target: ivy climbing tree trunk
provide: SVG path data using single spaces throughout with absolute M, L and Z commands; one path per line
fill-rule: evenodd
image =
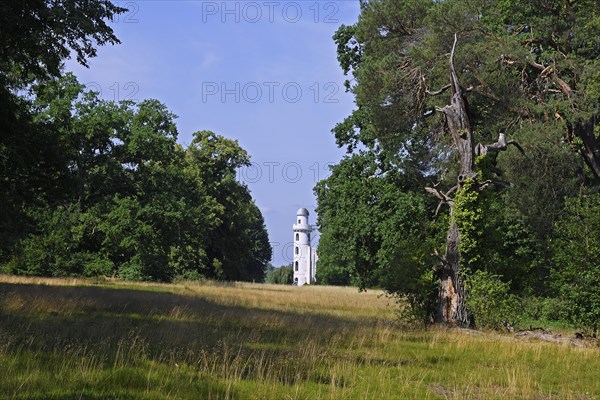
M 443 193 L 435 187 L 425 189 L 437 197 L 450 208 L 450 219 L 446 242 L 445 254 L 441 258 L 441 266 L 438 270 L 439 288 L 435 319 L 439 323 L 445 323 L 456 326 L 471 326 L 473 320 L 466 305 L 466 292 L 464 280 L 464 270 L 468 268 L 471 257 L 461 257 L 461 238 L 466 233 L 461 231 L 457 218 L 457 207 L 461 207 L 461 214 L 466 211 L 472 213 L 479 212 L 475 210 L 462 210 L 470 206 L 473 201 L 464 201 L 459 204 L 450 196 L 454 192 L 464 198 L 477 199 L 479 192 L 492 185 L 506 185 L 506 183 L 498 180 L 484 180 L 484 175 L 480 173 L 477 161 L 489 156 L 494 157 L 491 164 L 495 164 L 495 154 L 506 149 L 510 143 L 523 150 L 515 141 L 506 141 L 505 135 L 500 132 L 498 142 L 488 145 L 476 144 L 468 109 L 467 94 L 471 90 L 460 85 L 454 62 L 454 57 L 457 41 L 456 33 L 450 57 L 450 84 L 434 94 L 438 94 L 450 88 L 452 92 L 450 105 L 436 109 L 445 116 L 447 128 L 451 135 L 454 149 L 457 151 L 460 168 L 456 186 L 450 189 L 447 193 Z M 484 218 L 484 216 L 475 215 L 474 219 Z M 490 166 L 497 173 L 495 166 Z
M 438 301 L 436 312 L 436 322 L 444 322 L 461 326 L 469 325 L 469 317 L 465 302 L 465 289 L 460 270 L 461 259 L 460 254 L 460 232 L 456 222 L 454 210 L 454 202 L 447 195 L 445 200 L 450 207 L 450 223 L 446 240 L 446 248 L 439 274 L 440 285 Z M 456 34 L 450 57 L 450 88 L 452 92 L 451 103 L 438 110 L 445 115 L 447 126 L 451 134 L 454 147 L 458 153 L 460 165 L 460 169 L 457 181 L 456 190 L 462 190 L 462 184 L 466 179 L 475 178 L 473 156 L 474 158 L 474 138 L 468 112 L 468 106 L 465 89 L 461 87 L 454 65 L 454 56 L 457 40 Z

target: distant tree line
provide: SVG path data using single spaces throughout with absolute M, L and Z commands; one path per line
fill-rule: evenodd
M 332 175 L 315 187 L 320 232 L 318 275 L 320 283 L 383 287 L 409 305 L 413 317 L 421 321 L 496 328 L 520 321 L 555 321 L 571 323 L 593 334 L 598 331 L 600 318 L 600 38 L 600 2 L 588 0 L 495 0 L 363 0 L 358 23 L 340 27 L 334 35 L 340 66 L 350 77 L 345 86 L 355 96 L 356 110 L 332 130 L 339 146 L 347 148 L 347 156 L 332 169 Z
M 7 2 L 0 17 L 0 207 L 0 270 L 8 273 L 51 276 L 116 276 L 124 279 L 169 281 L 177 278 L 194 279 L 202 278 L 263 281 L 271 250 L 263 219 L 246 186 L 236 180 L 236 168 L 250 164 L 250 157 L 236 142 L 208 131 L 197 131 L 187 149 L 177 143 L 176 116 L 157 100 L 111 102 L 103 100 L 79 83 L 73 75 L 63 71 L 63 62 L 72 52 L 83 65 L 96 54 L 95 45 L 118 42 L 107 22 L 126 10 L 106 1 Z
M 293 282 L 293 273 L 292 264 L 285 265 L 278 267 L 272 267 L 267 271 L 266 282 L 270 284 L 276 284 L 291 285 Z

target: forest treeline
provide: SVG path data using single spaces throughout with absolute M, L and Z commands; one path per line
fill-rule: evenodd
M 352 26 L 341 26 L 334 35 L 340 65 L 349 78 L 345 87 L 355 96 L 356 110 L 332 130 L 339 146 L 347 149 L 347 155 L 315 189 L 320 232 L 318 279 L 321 283 L 385 288 L 410 305 L 409 314 L 418 321 L 499 328 L 529 321 L 568 322 L 595 335 L 600 321 L 600 48 L 600 2 L 592 0 L 362 0 L 359 20 Z
M 188 147 L 177 144 L 176 116 L 157 100 L 115 102 L 103 100 L 79 83 L 73 75 L 64 71 L 63 62 L 72 52 L 83 65 L 96 54 L 95 46 L 119 43 L 107 22 L 126 10 L 106 1 L 7 2 L 0 17 L 0 132 L 0 269 L 7 273 L 52 276 L 112 276 L 136 280 L 211 279 L 263 281 L 271 250 L 263 218 L 246 186 L 236 180 L 236 168 L 250 164 L 250 156 L 236 142 L 208 131 L 196 131 Z

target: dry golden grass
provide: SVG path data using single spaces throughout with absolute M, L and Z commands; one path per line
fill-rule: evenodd
M 197 295 L 211 299 L 223 304 L 255 308 L 308 313 L 325 314 L 359 318 L 369 316 L 385 318 L 393 316 L 394 310 L 390 305 L 394 304 L 394 300 L 387 298 L 382 291 L 370 291 L 359 293 L 356 288 L 346 287 L 318 286 L 308 286 L 298 287 L 278 285 L 239 283 L 222 285 L 214 282 L 205 284 L 188 283 L 174 286 L 178 289 L 183 288 Z
M 358 318 L 368 316 L 387 318 L 395 315 L 395 301 L 387 296 L 380 290 L 369 290 L 365 292 L 359 293 L 357 288 L 349 287 L 319 286 L 308 286 L 298 287 L 283 285 L 260 284 L 241 282 L 224 283 L 215 281 L 197 282 L 189 281 L 178 283 L 166 284 L 151 282 L 136 282 L 113 279 L 53 278 L 14 276 L 0 274 L 0 283 L 24 284 L 60 286 L 101 286 L 128 289 L 135 288 L 145 290 L 160 291 L 189 296 L 195 296 L 216 302 L 223 305 L 238 306 L 270 310 L 302 312 L 335 315 Z

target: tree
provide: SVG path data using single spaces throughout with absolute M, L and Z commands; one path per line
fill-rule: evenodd
M 281 266 L 277 268 L 272 269 L 267 275 L 267 283 L 272 284 L 278 284 L 291 285 L 293 282 L 293 270 L 291 264 L 286 266 Z
M 314 190 L 317 197 L 318 224 L 321 234 L 319 246 L 318 279 L 321 283 L 337 285 L 354 285 L 364 288 L 377 286 L 408 300 L 415 311 L 430 310 L 431 304 L 432 282 L 429 265 L 431 260 L 428 254 L 433 243 L 426 237 L 432 230 L 424 193 L 414 192 L 415 182 L 405 175 L 378 161 L 372 152 L 363 152 L 346 157 L 337 165 L 333 167 L 331 176 L 317 184 Z
M 51 193 L 40 193 L 36 203 L 26 208 L 34 223 L 33 229 L 24 242 L 24 269 L 29 272 L 56 275 L 100 274 L 108 275 L 118 273 L 128 278 L 169 280 L 173 277 L 168 264 L 169 249 L 173 242 L 175 226 L 184 218 L 185 206 L 181 200 L 183 195 L 181 175 L 183 152 L 176 149 L 177 131 L 174 122 L 175 116 L 156 100 L 146 100 L 135 106 L 130 101 L 119 104 L 98 99 L 96 93 L 87 90 L 70 73 L 61 78 L 34 85 L 33 122 L 52 134 L 60 147 L 56 154 L 57 166 L 49 185 L 41 190 L 52 189 Z M 55 238 L 62 238 L 64 245 L 58 246 Z
M 84 2 L 73 0 L 50 1 L 42 0 L 4 1 L 0 7 L 0 105 L 0 204 L 0 262 L 7 259 L 15 245 L 31 228 L 31 219 L 23 208 L 39 201 L 39 197 L 51 196 L 64 189 L 60 183 L 52 187 L 49 183 L 65 177 L 56 175 L 62 161 L 62 144 L 47 127 L 34 122 L 29 99 L 21 95 L 30 84 L 43 82 L 60 75 L 63 63 L 73 52 L 80 63 L 87 66 L 87 60 L 97 54 L 95 46 L 120 43 L 107 22 L 127 10 L 107 1 L 94 0 Z
M 537 0 L 533 2 L 474 0 L 449 0 L 441 2 L 426 0 L 362 0 L 360 20 L 353 26 L 341 26 L 334 36 L 341 68 L 354 77 L 346 86 L 355 95 L 357 108 L 347 119 L 333 128 L 339 146 L 346 146 L 349 152 L 363 145 L 380 158 L 391 160 L 401 172 L 421 171 L 435 182 L 426 189 L 450 208 L 448 233 L 443 252 L 438 252 L 440 267 L 435 270 L 439 283 L 436 320 L 461 325 L 470 325 L 473 321 L 465 304 L 464 278 L 478 270 L 490 270 L 490 262 L 484 258 L 487 241 L 499 242 L 484 231 L 499 206 L 521 188 L 510 187 L 510 182 L 541 168 L 526 166 L 538 163 L 540 158 L 527 158 L 524 169 L 507 168 L 509 173 L 501 177 L 503 161 L 497 154 L 526 137 L 533 138 L 529 145 L 547 142 L 556 156 L 566 146 L 578 151 L 587 166 L 579 175 L 579 184 L 600 183 L 597 171 L 598 133 L 595 122 L 600 109 L 596 91 L 600 76 L 596 75 L 599 45 L 592 31 L 600 22 L 600 4 L 592 1 Z M 551 183 L 556 173 L 564 183 L 570 171 L 575 175 L 579 165 L 565 156 L 561 170 L 544 169 L 538 180 Z M 524 207 L 515 211 L 527 217 L 521 220 L 531 224 L 536 216 Z M 562 209 L 562 197 L 558 196 L 550 209 Z M 535 204 L 545 202 L 532 189 L 527 196 L 535 196 Z M 549 234 L 546 230 L 537 237 L 546 240 Z
M 206 188 L 206 193 L 212 200 L 215 207 L 211 211 L 215 223 L 210 229 L 206 248 L 207 268 L 206 276 L 218 279 L 260 281 L 264 280 L 266 266 L 271 257 L 271 248 L 261 212 L 255 204 L 247 187 L 236 180 L 236 170 L 240 167 L 249 164 L 250 159 L 246 151 L 241 148 L 236 141 L 225 138 L 210 131 L 200 131 L 195 133 L 186 155 L 189 170 L 194 176 L 198 184 Z
M 29 219 L 30 229 L 8 252 L 7 271 L 17 273 L 59 276 L 70 275 L 103 275 L 135 280 L 160 280 L 210 278 L 256 280 L 264 280 L 264 267 L 272 255 L 260 210 L 254 204 L 247 188 L 235 181 L 235 168 L 249 159 L 247 153 L 234 142 L 209 132 L 198 133 L 194 142 L 186 149 L 177 144 L 176 116 L 157 100 L 115 103 L 98 99 L 96 93 L 86 90 L 71 73 L 62 77 L 34 85 L 35 100 L 31 104 L 31 115 L 40 132 L 47 133 L 54 144 L 49 155 L 51 163 L 38 187 L 33 188 L 37 195 L 23 210 Z
M 572 198 L 567 202 L 564 215 L 556 225 L 556 231 L 557 237 L 553 244 L 555 267 L 553 271 L 554 282 L 558 292 L 567 305 L 567 312 L 566 319 L 595 337 L 600 327 L 600 194 L 582 195 Z
M 600 4 L 592 0 L 564 0 L 525 2 L 513 0 L 504 0 L 494 7 L 488 18 L 487 29 L 494 37 L 504 41 L 504 48 L 509 51 L 499 55 L 501 63 L 524 72 L 521 78 L 522 85 L 517 94 L 523 98 L 533 96 L 531 103 L 540 106 L 536 113 L 540 119 L 540 112 L 551 115 L 562 123 L 565 140 L 579 152 L 596 181 L 600 184 L 600 136 L 595 122 L 600 110 L 600 93 L 598 83 L 600 79 L 598 57 L 600 53 L 600 41 L 595 33 L 600 26 Z M 532 106 L 528 111 L 534 111 Z
M 96 55 L 96 46 L 120 43 L 107 23 L 126 10 L 109 1 L 27 0 L 23 2 L 9 2 L 0 6 L 0 148 L 0 261 L 11 272 L 48 275 L 116 275 L 128 279 L 170 280 L 176 278 L 217 277 L 221 279 L 264 280 L 264 267 L 272 255 L 263 219 L 247 188 L 235 181 L 235 168 L 249 162 L 249 155 L 234 142 L 211 133 L 200 133 L 187 150 L 177 144 L 176 116 L 157 100 L 145 100 L 137 104 L 129 101 L 118 103 L 103 101 L 93 92 L 87 90 L 69 73 L 62 76 L 63 62 L 73 54 L 82 65 Z
M 123 148 L 119 141 L 126 140 L 127 124 L 134 114 L 130 103 L 119 104 L 98 99 L 97 93 L 87 90 L 80 84 L 72 73 L 67 73 L 62 77 L 34 85 L 33 90 L 35 97 L 32 107 L 34 114 L 33 120 L 39 129 L 53 136 L 59 151 L 53 155 L 62 169 L 54 179 L 58 179 L 60 194 L 56 195 L 61 201 L 66 193 L 77 201 L 78 207 L 82 211 L 104 195 L 111 194 L 127 186 L 126 178 L 119 172 L 122 168 L 115 154 L 123 153 Z M 51 204 L 58 199 L 47 198 Z
M 450 55 L 450 87 L 452 95 L 450 104 L 438 109 L 444 116 L 447 128 L 451 135 L 453 147 L 458 154 L 459 170 L 457 178 L 457 184 L 445 193 L 434 187 L 425 188 L 431 193 L 435 195 L 450 208 L 450 224 L 447 235 L 445 254 L 441 257 L 441 267 L 438 274 L 441 284 L 436 315 L 436 322 L 446 322 L 465 326 L 472 323 L 467 307 L 463 269 L 473 268 L 480 258 L 478 240 L 482 230 L 480 224 L 485 217 L 482 191 L 492 185 L 500 186 L 507 184 L 490 177 L 492 173 L 500 176 L 501 172 L 495 167 L 497 153 L 506 150 L 509 143 L 521 148 L 515 141 L 507 141 L 504 133 L 500 133 L 498 142 L 487 145 L 476 143 L 466 98 L 467 90 L 460 84 L 454 63 L 454 56 L 457 40 L 456 34 Z M 455 191 L 456 195 L 452 198 L 450 194 Z
M 95 0 L 83 2 L 74 0 L 49 1 L 45 0 L 6 1 L 2 6 L 0 21 L 0 41 L 3 45 L 0 50 L 0 75 L 4 87 L 29 83 L 33 79 L 44 80 L 50 76 L 55 77 L 59 76 L 63 61 L 70 57 L 72 50 L 80 63 L 87 67 L 87 60 L 96 55 L 95 45 L 115 44 L 120 43 L 107 22 L 128 10 L 108 1 Z

